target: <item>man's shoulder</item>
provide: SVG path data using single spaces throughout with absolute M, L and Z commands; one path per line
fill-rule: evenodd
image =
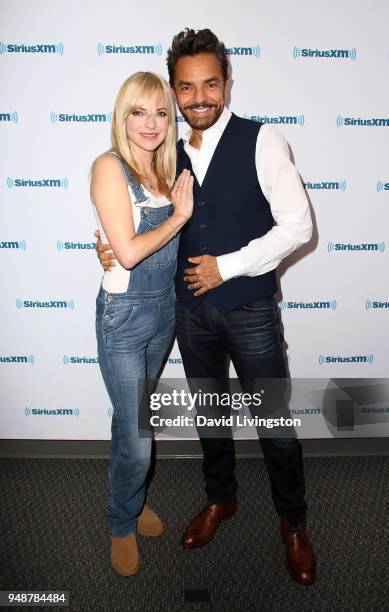
M 238 125 L 241 133 L 257 134 L 261 141 L 274 146 L 285 145 L 286 141 L 284 136 L 275 125 L 268 123 L 259 121 L 257 118 L 251 118 L 246 116 L 240 117 L 236 115 L 233 115 L 238 122 Z
M 241 117 L 232 113 L 228 126 L 228 136 L 226 133 L 226 138 L 232 139 L 236 147 L 249 145 L 251 143 L 255 144 L 257 140 L 261 124 L 246 118 L 247 117 Z
M 258 132 L 263 124 L 247 116 L 248 115 L 239 116 L 232 112 L 231 117 L 232 121 L 241 129 L 245 130 L 248 132 L 253 132 L 258 133 Z

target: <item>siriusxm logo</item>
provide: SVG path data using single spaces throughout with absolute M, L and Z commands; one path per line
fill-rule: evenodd
M 243 114 L 243 117 L 260 123 L 280 124 L 291 125 L 298 125 L 302 127 L 305 123 L 305 119 L 304 115 L 288 116 L 267 116 L 251 115 Z
M 338 114 L 336 121 L 337 127 L 348 126 L 373 126 L 380 127 L 389 126 L 389 118 L 373 118 L 367 119 L 347 117 L 345 118 L 339 115 Z
M 389 309 L 389 301 L 372 301 L 368 298 L 365 303 L 365 308 L 366 310 L 377 309 Z
M 9 122 L 18 123 L 19 117 L 18 113 L 15 111 L 7 113 L 0 113 L 0 122 Z
M 61 178 L 49 179 L 51 178 L 37 179 L 27 179 L 7 177 L 6 183 L 8 188 L 10 189 L 22 187 L 23 188 L 38 187 L 59 188 L 68 189 L 69 183 L 67 177 Z
M 346 59 L 350 59 L 355 62 L 357 56 L 357 52 L 355 48 L 349 49 L 339 49 L 323 50 L 307 48 L 302 48 L 295 46 L 293 49 L 293 55 L 294 59 L 303 58 L 325 58 Z
M 92 242 L 80 243 L 82 242 L 73 242 L 69 241 L 65 242 L 58 240 L 57 241 L 56 245 L 58 251 L 67 250 L 94 250 L 96 245 L 96 243 Z
M 257 60 L 260 56 L 261 50 L 260 52 L 260 47 L 261 46 L 257 45 L 256 46 L 240 47 L 234 47 L 226 48 L 226 51 L 228 55 L 248 56 L 252 56 L 257 58 Z
M 389 182 L 384 183 L 383 181 L 379 180 L 378 180 L 376 184 L 376 188 L 377 192 L 388 191 L 389 189 Z
M 368 355 L 361 355 L 339 356 L 328 355 L 326 356 L 320 355 L 318 359 L 320 365 L 336 363 L 362 363 L 371 365 L 374 361 L 374 357 L 372 353 Z
M 62 409 L 58 408 L 50 409 L 30 408 L 26 406 L 24 410 L 26 416 L 47 416 L 45 415 L 52 416 L 74 416 L 78 417 L 80 413 L 79 408 L 64 408 Z
M 344 179 L 339 181 L 334 181 L 330 182 L 328 181 L 324 182 L 324 181 L 316 183 L 309 181 L 303 183 L 304 188 L 308 190 L 338 190 L 345 191 L 347 187 L 347 183 Z
M 32 365 L 34 365 L 35 361 L 35 357 L 31 354 L 32 355 L 18 355 L 0 356 L 0 363 L 24 363 Z
M 178 123 L 182 123 L 186 121 L 185 118 L 181 115 L 176 115 L 176 122 Z
M 25 240 L 20 240 L 22 241 L 0 241 L 0 249 L 7 249 L 20 250 L 25 251 L 27 246 Z
M 100 56 L 104 54 L 154 54 L 160 56 L 162 55 L 162 46 L 160 43 L 154 44 L 144 44 L 128 46 L 129 45 L 123 45 L 107 44 L 97 43 L 97 54 Z
M 70 365 L 91 364 L 95 364 L 99 363 L 98 358 L 98 357 L 73 356 L 72 356 L 64 355 L 63 358 L 63 363 L 66 365 Z
M 46 308 L 63 309 L 67 309 L 74 310 L 75 305 L 73 300 L 52 300 L 48 301 L 30 300 L 22 300 L 18 298 L 16 301 L 16 306 L 18 309 L 27 308 Z
M 169 357 L 168 359 L 168 363 L 174 365 L 182 364 L 183 363 L 182 358 L 176 357 Z
M 95 122 L 100 123 L 111 122 L 112 118 L 112 113 L 101 113 L 97 114 L 90 113 L 86 115 L 62 113 L 51 112 L 50 117 L 52 125 L 57 122 L 66 123 L 75 123 L 79 122 L 83 123 L 90 122 Z
M 22 44 L 5 44 L 0 41 L 0 54 L 11 53 L 37 53 L 54 54 L 58 54 L 62 56 L 64 52 L 64 47 L 62 43 L 36 44 L 32 45 Z
M 282 300 L 279 305 L 281 310 L 288 309 L 330 309 L 335 310 L 337 307 L 337 300 L 324 301 L 302 302 L 303 301 L 296 302 L 298 301 L 286 301 Z
M 385 242 L 377 243 L 353 243 L 355 244 L 347 243 L 334 243 L 329 240 L 327 247 L 328 252 L 331 253 L 335 251 L 358 251 L 379 252 L 383 253 L 386 247 Z
M 303 409 L 290 408 L 290 413 L 293 415 L 299 415 L 303 414 L 308 415 L 312 415 L 321 414 L 321 408 L 301 408 Z

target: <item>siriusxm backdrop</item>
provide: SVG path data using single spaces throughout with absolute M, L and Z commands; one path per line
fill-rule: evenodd
M 165 56 L 173 34 L 187 26 L 213 29 L 227 45 L 232 67 L 231 110 L 245 117 L 277 125 L 289 141 L 311 203 L 316 230 L 313 242 L 282 265 L 280 304 L 291 376 L 311 379 L 350 378 L 377 378 L 387 376 L 389 327 L 388 257 L 389 247 L 388 85 L 389 47 L 388 37 L 389 9 L 388 1 L 341 0 L 319 4 L 304 0 L 288 3 L 279 0 L 203 1 L 188 5 L 172 0 L 133 3 L 123 0 L 100 3 L 90 1 L 0 0 L 0 64 L 2 88 L 0 105 L 1 161 L 1 209 L 0 248 L 2 285 L 0 369 L 1 391 L 0 438 L 73 439 L 109 439 L 111 408 L 98 368 L 94 330 L 95 298 L 102 273 L 94 252 L 94 220 L 89 198 L 89 169 L 94 158 L 109 147 L 111 113 L 118 88 L 128 75 L 138 70 L 152 70 L 166 76 Z M 389 407 L 382 401 L 372 406 L 357 407 L 364 412 L 363 425 L 346 426 L 344 436 L 389 436 Z M 321 406 L 292 404 L 292 413 L 307 415 L 299 434 L 302 438 L 331 437 Z M 184 378 L 179 351 L 174 346 L 163 377 Z M 177 115 L 179 131 L 186 128 L 181 116 Z M 239 432 L 242 437 L 253 437 L 251 430 Z

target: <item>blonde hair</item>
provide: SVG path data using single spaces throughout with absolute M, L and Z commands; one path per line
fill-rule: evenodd
M 161 94 L 167 109 L 169 125 L 165 140 L 154 153 L 153 161 L 160 191 L 169 196 L 174 183 L 176 174 L 176 138 L 177 130 L 176 125 L 175 104 L 171 90 L 167 82 L 157 74 L 150 72 L 137 72 L 130 76 L 122 85 L 117 96 L 112 119 L 111 136 L 112 150 L 128 164 L 137 181 L 141 183 L 140 172 L 129 145 L 126 130 L 126 120 L 129 114 L 135 110 L 151 95 L 157 92 Z

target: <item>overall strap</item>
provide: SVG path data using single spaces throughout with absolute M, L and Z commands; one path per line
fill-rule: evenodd
M 135 197 L 135 201 L 134 204 L 140 204 L 149 200 L 149 199 L 145 194 L 142 186 L 138 184 L 129 167 L 127 163 L 114 152 L 109 152 L 118 158 L 120 162 L 128 183 L 130 186 L 133 193 Z

